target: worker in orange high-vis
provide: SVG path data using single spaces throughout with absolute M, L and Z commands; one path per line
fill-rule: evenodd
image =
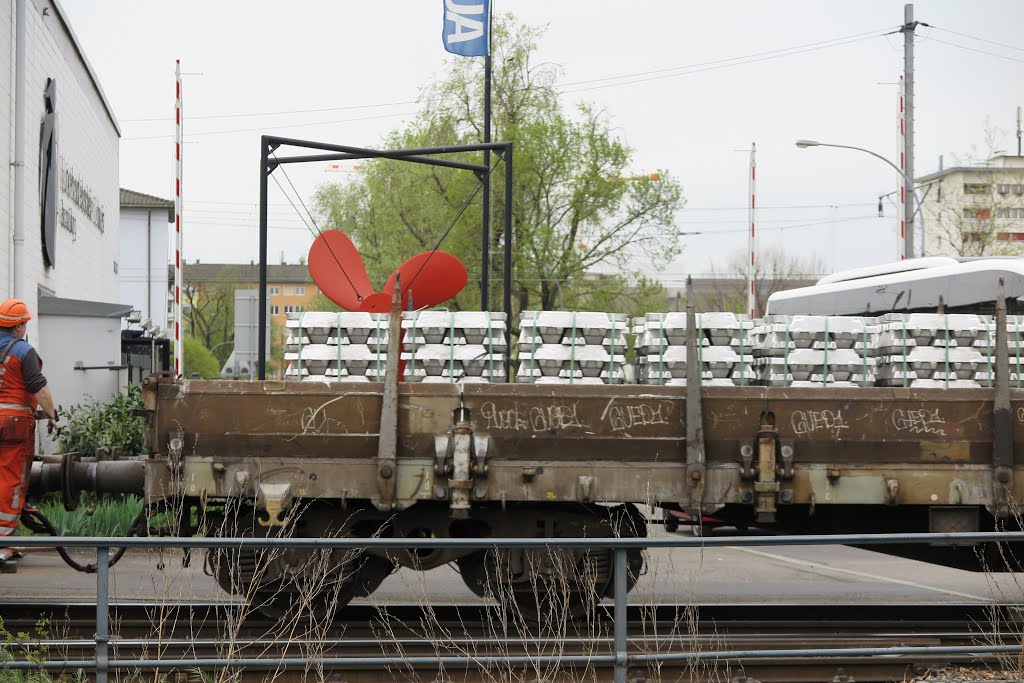
M 0 550 L 4 550 L 5 538 L 13 536 L 19 524 L 27 493 L 31 464 L 35 449 L 36 411 L 39 407 L 54 427 L 57 422 L 58 416 L 50 388 L 42 372 L 42 362 L 34 348 L 24 338 L 31 315 L 24 302 L 12 298 L 0 303 Z

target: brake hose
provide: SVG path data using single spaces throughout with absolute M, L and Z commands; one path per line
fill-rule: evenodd
M 46 534 L 56 537 L 62 536 L 46 516 L 39 510 L 24 511 L 20 520 L 27 528 L 35 533 Z M 88 574 L 96 573 L 98 566 L 94 563 L 84 564 L 79 563 L 68 553 L 66 548 L 57 545 L 56 549 L 65 563 L 76 571 Z M 147 519 L 146 511 L 144 508 L 133 522 L 129 530 L 129 536 L 139 536 L 145 527 Z M 109 561 L 108 567 L 114 566 L 125 554 L 127 547 L 120 547 L 114 552 Z

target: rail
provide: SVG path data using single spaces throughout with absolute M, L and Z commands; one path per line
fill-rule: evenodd
M 110 670 L 221 667 L 247 667 L 257 669 L 306 665 L 381 667 L 405 665 L 431 665 L 454 666 L 593 664 L 613 665 L 615 683 L 625 683 L 628 665 L 691 661 L 701 661 L 844 657 L 882 657 L 924 655 L 990 655 L 1021 652 L 1021 643 L 1002 645 L 871 647 L 733 650 L 663 653 L 629 653 L 627 649 L 627 550 L 636 549 L 739 546 L 820 545 L 884 545 L 888 544 L 1024 542 L 1023 532 L 1002 532 L 756 536 L 720 538 L 438 538 L 434 539 L 388 538 L 125 538 L 68 537 L 60 539 L 63 547 L 95 548 L 97 572 L 95 656 L 92 660 L 2 661 L 0 669 L 94 669 L 96 683 L 108 683 Z M 319 657 L 151 659 L 109 659 L 109 561 L 112 548 L 341 549 L 424 549 L 597 548 L 614 550 L 613 655 L 591 655 L 376 657 Z M 54 539 L 46 537 L 19 537 L 20 547 L 52 547 Z

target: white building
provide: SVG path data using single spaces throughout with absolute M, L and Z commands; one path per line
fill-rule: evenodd
M 924 256 L 946 255 L 958 256 L 1024 255 L 1024 156 L 999 155 L 978 166 L 955 166 L 917 179 L 921 194 L 924 217 Z
M 25 301 L 35 315 L 29 326 L 29 339 L 38 349 L 57 402 L 65 406 L 80 402 L 87 394 L 103 400 L 118 387 L 116 366 L 120 365 L 120 318 L 130 307 L 119 303 L 119 128 L 111 108 L 59 4 L 54 0 L 12 0 L 0 4 L 0 30 L 5 47 L 0 50 L 0 91 L 5 101 L 0 110 L 0 235 L 0 300 L 13 295 Z
M 120 188 L 120 251 L 119 262 L 120 288 L 119 301 L 130 304 L 140 312 L 140 320 L 149 320 L 153 326 L 162 330 L 168 330 L 167 292 L 168 288 L 168 244 L 170 228 L 167 224 L 174 224 L 174 201 Z

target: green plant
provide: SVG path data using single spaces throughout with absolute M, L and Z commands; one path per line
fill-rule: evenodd
M 125 457 L 137 455 L 144 450 L 143 444 L 145 428 L 145 420 L 135 415 L 134 411 L 142 408 L 142 394 L 139 388 L 130 386 L 126 393 L 119 393 L 106 403 L 93 399 L 62 411 L 66 424 L 59 440 L 59 447 L 62 452 L 78 452 L 86 456 L 92 456 L 97 448 L 109 449 L 120 446 Z
M 185 371 L 189 377 L 214 378 L 219 376 L 222 364 L 199 339 L 192 337 L 185 337 L 183 350 Z
M 49 620 L 41 617 L 36 623 L 31 633 L 26 631 L 11 632 L 0 616 L 0 662 L 7 662 L 17 660 L 26 660 L 40 667 L 38 670 L 14 670 L 0 669 L 0 683 L 48 683 L 54 679 L 41 667 L 47 656 L 47 648 L 34 642 L 49 637 Z
M 83 495 L 82 507 L 70 512 L 65 510 L 59 496 L 50 496 L 35 504 L 40 512 L 50 521 L 61 536 L 98 537 L 119 537 L 128 535 L 134 522 L 143 509 L 142 499 L 131 495 L 125 496 L 121 499 L 98 499 L 88 494 Z M 20 526 L 17 533 L 21 535 L 32 535 L 25 526 Z

